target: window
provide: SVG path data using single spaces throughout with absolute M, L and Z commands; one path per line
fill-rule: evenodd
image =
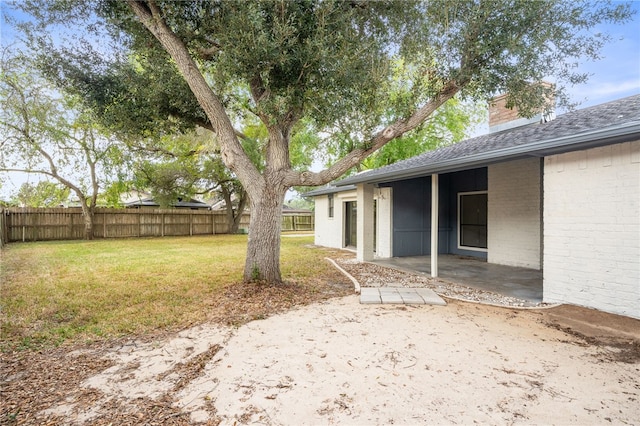
M 334 216 L 334 195 L 332 194 L 328 194 L 328 216 L 329 218 L 333 218 Z
M 487 248 L 487 192 L 472 192 L 468 193 L 458 193 L 458 221 L 459 225 L 458 240 L 459 247 L 474 250 L 485 251 Z

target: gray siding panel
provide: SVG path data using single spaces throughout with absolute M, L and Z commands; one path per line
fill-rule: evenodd
M 393 182 L 393 226 L 394 230 L 393 251 L 394 256 L 404 256 L 423 255 L 428 253 L 430 233 L 430 220 L 431 192 L 430 188 L 431 180 L 429 176 L 400 182 Z
M 430 251 L 431 225 L 430 221 L 431 199 L 431 176 L 390 183 L 382 186 L 389 186 L 393 188 L 393 253 L 394 257 L 429 255 Z M 440 175 L 439 238 L 439 253 L 444 254 L 451 253 L 486 258 L 486 253 L 457 249 L 457 192 L 481 191 L 487 189 L 487 168 L 465 171 Z

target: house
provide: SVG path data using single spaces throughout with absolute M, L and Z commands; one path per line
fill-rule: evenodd
M 160 204 L 154 200 L 151 194 L 140 191 L 133 191 L 123 195 L 121 198 L 122 205 L 126 208 L 160 208 Z M 210 210 L 210 206 L 204 202 L 191 198 L 178 198 L 178 200 L 170 207 L 180 209 L 203 210 Z
M 367 261 L 376 258 L 430 255 L 432 276 L 437 276 L 437 254 L 453 254 L 476 257 L 491 263 L 542 270 L 543 300 L 550 303 L 571 303 L 640 319 L 640 94 L 604 104 L 564 114 L 552 120 L 545 116 L 533 121 L 520 119 L 499 100 L 490 109 L 490 133 L 380 168 L 363 172 L 306 194 L 315 200 L 315 244 L 337 248 L 354 247 L 358 260 Z

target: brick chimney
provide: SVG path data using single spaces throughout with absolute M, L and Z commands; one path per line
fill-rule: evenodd
M 551 107 L 552 113 L 547 113 L 541 112 L 530 118 L 524 118 L 519 116 L 519 112 L 516 107 L 510 108 L 506 108 L 506 100 L 507 94 L 503 94 L 493 98 L 489 105 L 489 133 L 493 133 L 513 128 L 535 123 L 541 123 L 550 121 L 555 118 L 555 113 Z M 542 84 L 548 87 L 552 87 L 552 83 L 542 82 Z M 552 98 L 549 103 L 552 105 L 556 104 Z

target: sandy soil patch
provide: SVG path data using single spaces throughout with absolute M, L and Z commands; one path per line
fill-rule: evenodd
M 180 332 L 82 347 L 16 355 L 3 364 L 1 406 L 2 420 L 9 424 L 227 424 L 297 425 L 302 424 L 635 424 L 640 416 L 640 321 L 570 306 L 535 310 L 496 307 L 448 299 L 448 306 L 359 305 L 356 294 L 300 307 L 236 327 L 214 323 L 201 324 Z

